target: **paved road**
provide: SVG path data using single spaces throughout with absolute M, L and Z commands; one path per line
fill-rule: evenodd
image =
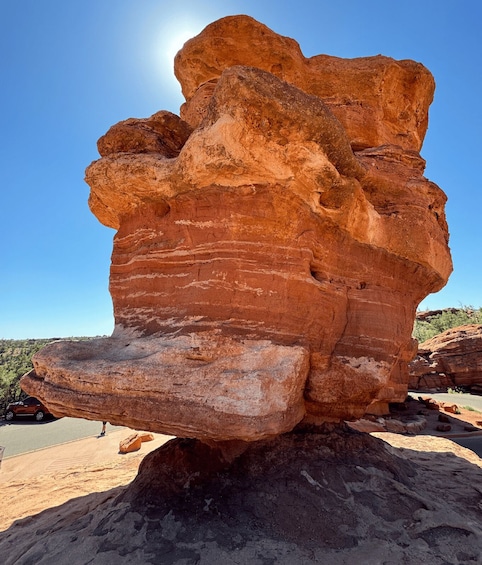
M 482 412 L 482 396 L 466 394 L 454 393 L 451 394 L 447 393 L 421 393 L 417 391 L 411 391 L 410 394 L 413 398 L 418 398 L 418 396 L 429 396 L 435 400 L 441 401 L 447 403 L 456 404 L 462 407 L 469 406 L 481 412 Z
M 102 422 L 91 421 L 75 418 L 65 418 L 48 420 L 38 423 L 28 418 L 14 420 L 8 423 L 4 420 L 0 420 L 0 445 L 5 448 L 3 458 L 5 459 L 12 456 L 63 443 L 92 436 L 96 436 L 101 432 Z M 107 423 L 107 432 L 122 429 L 121 427 L 114 427 Z
M 39 423 L 29 419 L 20 419 L 8 423 L 0 419 L 0 446 L 5 446 L 4 459 L 19 454 L 91 436 L 96 436 L 100 433 L 102 425 L 98 422 L 75 418 L 62 418 L 58 420 L 49 420 Z M 464 406 L 470 406 L 482 413 L 482 396 L 478 396 L 466 394 L 457 394 L 437 393 L 429 395 L 434 399 Z M 469 448 L 482 457 L 482 438 L 478 437 L 455 438 L 454 440 L 459 444 Z M 123 428 L 108 425 L 106 431 Z M 410 394 L 416 398 L 421 394 L 416 391 Z
M 467 448 L 471 450 L 475 453 L 482 459 L 482 438 L 479 436 L 475 437 L 451 438 L 453 442 L 454 442 L 463 447 Z

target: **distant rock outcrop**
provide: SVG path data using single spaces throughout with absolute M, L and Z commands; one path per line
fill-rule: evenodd
M 428 108 L 434 92 L 434 79 L 422 64 L 379 56 L 348 60 L 322 55 L 305 59 L 296 41 L 278 35 L 248 16 L 231 16 L 214 23 L 186 44 L 176 57 L 175 69 L 186 100 L 179 117 L 164 111 L 145 119 L 129 119 L 114 126 L 99 141 L 100 159 L 89 166 L 85 177 L 91 187 L 90 208 L 101 222 L 116 229 L 110 279 L 116 326 L 113 337 L 85 342 L 58 342 L 47 347 L 34 358 L 34 371 L 22 380 L 23 388 L 43 400 L 57 415 L 73 415 L 206 441 L 257 440 L 286 432 L 302 421 L 316 424 L 387 412 L 388 403 L 404 400 L 407 390 L 407 365 L 417 349 L 411 334 L 416 307 L 425 296 L 442 288 L 452 270 L 442 190 L 423 176 L 425 164 L 419 153 L 427 126 Z
M 412 390 L 443 389 L 450 387 L 463 387 L 476 392 L 482 392 L 482 324 L 472 324 L 449 329 L 442 333 L 426 341 L 420 345 L 417 357 L 409 364 L 410 380 L 409 385 Z

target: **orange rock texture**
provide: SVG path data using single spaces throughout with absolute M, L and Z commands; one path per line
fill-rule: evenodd
M 417 357 L 409 365 L 410 380 L 409 384 L 412 389 L 445 389 L 449 387 L 464 387 L 480 394 L 482 390 L 482 324 L 470 324 L 449 329 L 420 344 Z
M 416 307 L 426 295 L 443 287 L 452 271 L 444 209 L 446 197 L 438 187 L 423 176 L 425 163 L 419 153 L 428 123 L 428 109 L 434 94 L 434 79 L 422 64 L 379 56 L 348 60 L 322 55 L 305 59 L 296 41 L 279 35 L 247 16 L 231 16 L 215 22 L 186 44 L 175 58 L 175 71 L 186 99 L 179 116 L 161 111 L 146 119 L 130 119 L 113 126 L 97 143 L 102 158 L 88 166 L 85 177 L 91 188 L 90 208 L 102 223 L 116 229 L 110 279 L 116 326 L 113 337 L 86 343 L 61 342 L 47 347 L 34 358 L 35 371 L 23 380 L 24 388 L 44 400 L 55 412 L 120 423 L 135 428 L 209 440 L 255 440 L 289 431 L 303 419 L 309 423 L 344 420 L 386 411 L 389 402 L 404 400 L 408 388 L 407 364 L 417 351 L 411 336 Z

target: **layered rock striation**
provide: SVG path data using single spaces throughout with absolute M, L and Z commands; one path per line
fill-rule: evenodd
M 449 329 L 420 344 L 416 358 L 409 365 L 410 380 L 409 384 L 411 389 L 445 389 L 455 387 L 463 387 L 478 393 L 482 392 L 482 324 L 469 324 Z
M 110 279 L 116 327 L 112 337 L 80 343 L 62 342 L 50 345 L 34 357 L 34 371 L 22 381 L 25 389 L 43 399 L 59 415 L 68 414 L 207 441 L 256 440 L 287 432 L 303 420 L 312 423 L 357 418 L 367 412 L 382 413 L 390 402 L 404 400 L 408 381 L 407 365 L 417 350 L 411 334 L 417 304 L 428 294 L 442 288 L 452 270 L 442 190 L 423 176 L 425 163 L 418 152 L 425 134 L 435 81 L 422 64 L 379 56 L 348 60 L 322 55 L 306 59 L 295 41 L 278 35 L 248 16 L 232 16 L 213 23 L 185 45 L 175 58 L 175 71 L 186 99 L 179 116 L 161 111 L 146 119 L 130 119 L 113 126 L 97 143 L 101 157 L 87 168 L 91 210 L 103 224 L 116 229 Z

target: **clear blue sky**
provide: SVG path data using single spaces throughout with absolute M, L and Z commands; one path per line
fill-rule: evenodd
M 435 76 L 437 88 L 430 114 L 429 130 L 421 153 L 427 161 L 426 176 L 443 188 L 449 198 L 447 211 L 455 270 L 446 288 L 422 301 L 423 309 L 465 305 L 482 306 L 482 245 L 480 151 L 482 124 L 482 28 L 482 2 L 478 0 L 335 1 L 331 0 L 218 0 L 195 1 L 129 0 L 0 0 L 0 100 L 2 112 L 0 167 L 1 202 L 0 207 L 0 338 L 57 337 L 110 334 L 113 328 L 112 303 L 107 289 L 113 230 L 103 227 L 87 209 L 88 187 L 83 180 L 85 166 L 98 157 L 95 142 L 112 124 L 129 117 L 146 117 L 163 108 L 178 113 L 182 98 L 172 70 L 172 56 L 185 40 L 216 19 L 231 14 L 247 13 L 281 34 L 296 38 L 306 56 L 323 53 L 347 58 L 383 54 L 399 59 L 410 58 L 424 63 Z

